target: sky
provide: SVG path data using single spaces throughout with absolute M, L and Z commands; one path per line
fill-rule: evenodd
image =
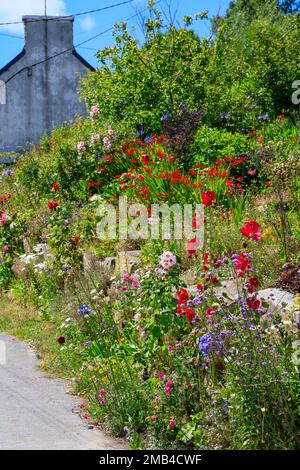
M 108 10 L 76 17 L 74 29 L 74 45 L 78 44 L 113 26 L 115 22 L 123 21 L 137 12 L 143 10 L 147 4 L 147 0 L 133 0 L 132 3 L 115 7 Z M 178 21 L 186 15 L 191 16 L 208 9 L 210 16 L 220 13 L 224 13 L 229 4 L 229 0 L 161 0 L 161 5 L 171 5 L 172 11 L 177 13 Z M 17 21 L 21 21 L 23 15 L 44 15 L 44 0 L 0 0 L 0 23 Z M 120 3 L 126 0 L 47 0 L 47 13 L 54 16 L 79 13 Z M 23 24 L 19 25 L 12 25 L 0 26 L 0 69 L 13 58 L 23 49 L 24 39 Z M 105 47 L 110 46 L 115 42 L 110 31 L 76 50 L 95 67 L 97 66 L 96 51 Z M 206 36 L 209 32 L 209 22 L 198 21 L 196 29 L 200 35 Z M 138 27 L 136 17 L 127 23 L 132 27 Z M 138 28 L 134 34 L 138 34 Z

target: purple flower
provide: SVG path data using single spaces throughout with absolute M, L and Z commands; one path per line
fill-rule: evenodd
M 77 312 L 79 316 L 79 317 L 83 319 L 87 317 L 95 314 L 95 311 L 93 310 L 85 303 L 78 308 Z

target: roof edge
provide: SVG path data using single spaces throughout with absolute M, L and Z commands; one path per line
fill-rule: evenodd
M 9 70 L 9 68 L 17 62 L 23 57 L 25 56 L 26 52 L 24 47 L 23 50 L 13 59 L 1 69 L 0 70 L 0 75 Z
M 87 68 L 92 71 L 93 71 L 97 70 L 90 64 L 77 52 L 75 48 L 74 47 L 72 52 L 75 57 Z

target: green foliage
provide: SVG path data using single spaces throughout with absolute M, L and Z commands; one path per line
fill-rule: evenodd
M 264 2 L 239 2 L 234 3 L 226 18 L 218 22 L 216 38 L 211 49 L 211 60 L 206 73 L 209 79 L 206 89 L 207 120 L 220 125 L 222 117 L 225 113 L 227 126 L 234 129 L 251 129 L 256 128 L 258 116 L 263 113 L 268 113 L 270 117 L 274 117 L 285 110 L 291 112 L 297 113 L 297 108 L 291 103 L 292 83 L 298 78 L 298 50 L 299 36 L 298 15 L 283 15 L 277 8 L 276 1 Z
M 248 154 L 250 146 L 247 136 L 240 134 L 230 132 L 223 129 L 216 129 L 205 126 L 201 126 L 197 132 L 192 147 L 192 152 L 196 163 L 200 163 L 209 164 L 215 162 L 218 158 L 222 158 L 235 156 L 238 157 L 245 154 Z
M 192 30 L 184 28 L 177 29 L 174 25 L 164 24 L 162 14 L 154 7 L 150 7 L 150 18 L 145 22 L 144 41 L 142 45 L 131 35 L 126 24 L 117 24 L 115 31 L 115 46 L 98 52 L 98 57 L 101 67 L 96 73 L 89 74 L 88 79 L 83 82 L 83 96 L 90 106 L 96 103 L 100 105 L 104 117 L 112 122 L 124 121 L 133 127 L 142 130 L 145 134 L 161 129 L 161 119 L 165 114 L 172 115 L 177 113 L 182 101 L 192 109 L 196 109 L 203 99 L 204 93 L 205 70 L 208 59 L 207 40 L 199 38 Z

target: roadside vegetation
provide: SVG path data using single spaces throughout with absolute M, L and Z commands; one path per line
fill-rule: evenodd
M 223 17 L 213 18 L 211 38 L 201 38 L 194 32 L 194 22 L 206 19 L 206 12 L 184 20 L 180 28 L 168 22 L 152 0 L 144 24 L 145 40 L 141 46 L 124 24 L 115 26 L 115 46 L 98 52 L 100 69 L 82 82 L 82 98 L 88 103 L 89 115 L 42 138 L 40 144 L 11 164 L 3 160 L 0 184 L 0 329 L 32 343 L 37 349 L 44 369 L 72 380 L 74 392 L 82 396 L 82 419 L 102 424 L 117 435 L 126 437 L 134 449 L 296 449 L 300 438 L 300 392 L 299 373 L 294 360 L 294 342 L 299 339 L 300 281 L 300 178 L 299 107 L 292 102 L 292 84 L 297 80 L 299 53 L 299 16 L 295 2 L 235 1 Z M 148 228 L 153 222 L 152 204 L 204 204 L 205 232 L 202 249 L 197 236 L 178 241 L 171 236 L 148 241 L 143 235 L 134 240 L 99 239 L 96 228 L 100 220 L 97 209 L 100 203 L 117 207 L 119 196 L 126 196 L 131 203 L 143 205 L 130 219 L 143 216 Z M 140 261 L 132 270 L 111 272 L 85 266 L 87 252 L 98 263 L 119 253 L 140 250 Z M 261 299 L 259 291 L 274 286 L 295 294 L 295 309 L 273 308 L 272 297 Z M 201 221 L 196 211 L 192 222 L 195 233 Z

